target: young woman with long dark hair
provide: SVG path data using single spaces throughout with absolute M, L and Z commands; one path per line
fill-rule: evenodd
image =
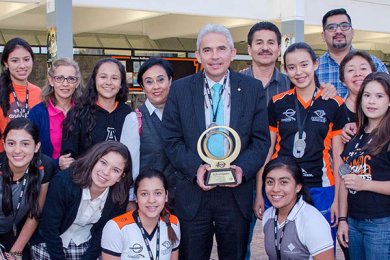
M 342 162 L 340 156 L 342 149 L 341 133 L 347 119 L 346 110 L 343 100 L 338 96 L 325 100 L 320 98 L 322 92 L 315 74 L 318 64 L 314 50 L 306 43 L 300 42 L 290 45 L 284 54 L 284 65 L 291 82 L 294 87 L 290 90 L 274 96 L 268 106 L 268 112 L 271 140 L 271 144 L 267 160 L 281 156 L 289 156 L 294 157 L 302 169 L 305 183 L 311 193 L 315 207 L 319 210 L 333 227 L 337 226 L 338 214 L 338 198 L 339 176 L 335 173 Z M 328 158 L 331 145 L 333 162 Z M 261 178 L 257 178 L 257 185 L 261 185 Z M 332 229 L 333 235 L 335 240 L 336 229 Z M 256 196 L 263 196 L 259 192 Z
M 333 246 L 333 240 L 331 234 L 330 226 L 319 211 L 313 207 L 313 203 L 309 191 L 305 188 L 304 179 L 301 168 L 293 158 L 281 156 L 275 159 L 270 161 L 265 167 L 263 175 L 263 184 L 267 197 L 273 206 L 265 211 L 262 223 L 265 236 L 264 240 L 266 252 L 270 259 L 303 259 L 326 260 L 334 259 Z
M 75 161 L 70 168 L 57 174 L 53 179 L 49 188 L 46 202 L 43 211 L 39 231 L 40 237 L 34 240 L 32 251 L 34 259 L 96 259 L 100 254 L 100 243 L 102 229 L 108 220 L 123 213 L 127 205 L 129 189 L 132 183 L 131 160 L 128 150 L 124 145 L 118 142 L 106 141 L 95 145 L 86 154 Z
M 0 242 L 8 253 L 8 257 L 14 257 L 28 259 L 28 248 L 26 245 L 38 225 L 38 221 L 45 199 L 49 182 L 54 172 L 54 164 L 49 157 L 41 156 L 39 151 L 40 147 L 39 134 L 35 125 L 26 118 L 18 118 L 9 122 L 3 134 L 4 152 L 0 156 Z
M 27 117 L 30 109 L 40 102 L 41 102 L 41 89 L 28 81 L 28 78 L 32 71 L 34 58 L 34 54 L 31 47 L 28 42 L 20 38 L 13 38 L 6 43 L 2 52 L 1 62 L 2 70 L 0 77 L 0 133 L 3 132 L 8 122 L 12 119 L 20 117 Z M 0 149 L 2 152 L 2 144 L 0 144 Z
M 340 188 L 340 213 L 338 233 L 338 238 L 341 244 L 348 247 L 351 259 L 389 259 L 390 253 L 390 134 L 390 77 L 387 73 L 377 72 L 368 75 L 364 80 L 356 99 L 357 117 L 357 134 L 345 147 L 342 156 L 345 164 L 341 167 L 339 172 L 342 177 L 342 182 Z
M 125 102 L 127 101 L 128 89 L 126 78 L 126 72 L 124 67 L 118 60 L 111 58 L 106 58 L 97 62 L 90 78 L 80 99 L 81 102 L 77 103 L 74 108 L 70 110 L 64 122 L 63 136 L 62 140 L 61 155 L 69 155 L 69 158 L 77 158 L 84 153 L 96 143 L 104 141 L 119 141 L 120 139 L 122 128 L 125 118 L 132 110 Z
M 169 213 L 166 207 L 168 199 L 168 183 L 166 178 L 160 171 L 149 169 L 141 173 L 137 178 L 135 182 L 135 190 L 137 206 L 136 210 L 128 212 L 109 221 L 106 225 L 103 231 L 102 242 L 102 256 L 103 260 L 129 259 L 141 258 L 168 260 L 177 260 L 179 254 L 178 250 L 180 238 L 180 229 L 178 219 Z M 130 247 L 138 247 L 136 251 Z

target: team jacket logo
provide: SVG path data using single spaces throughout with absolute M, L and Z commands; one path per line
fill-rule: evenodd
M 106 141 L 117 141 L 115 133 L 115 128 L 109 127 L 107 127 L 107 134 Z
M 285 114 L 286 118 L 281 119 L 281 122 L 289 122 L 296 121 L 296 118 L 295 120 L 294 116 L 296 113 L 296 111 L 292 109 L 288 109 L 284 112 L 283 113 L 284 116 Z
M 312 116 L 311 119 L 311 121 L 315 122 L 319 122 L 324 123 L 326 122 L 326 114 L 324 110 L 316 110 L 315 112 L 314 110 L 314 114 L 317 116 Z

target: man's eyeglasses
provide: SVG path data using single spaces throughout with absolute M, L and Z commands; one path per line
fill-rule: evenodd
M 339 24 L 334 23 L 326 25 L 325 30 L 329 32 L 335 32 L 339 26 L 341 30 L 342 31 L 346 31 L 348 30 L 352 27 L 350 23 L 346 22 L 341 22 L 343 23 L 337 23 Z
M 73 76 L 64 77 L 63 75 L 58 75 L 60 76 L 53 76 L 54 81 L 58 83 L 62 83 L 66 80 L 69 84 L 73 84 L 77 83 L 78 79 L 77 77 Z

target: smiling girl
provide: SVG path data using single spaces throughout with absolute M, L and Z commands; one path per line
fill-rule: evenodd
M 69 111 L 68 115 L 64 121 L 64 126 L 61 151 L 61 155 L 66 155 L 70 158 L 76 159 L 96 143 L 104 141 L 119 141 L 125 117 L 132 111 L 130 106 L 126 105 L 128 90 L 128 86 L 126 80 L 126 74 L 124 66 L 118 60 L 110 58 L 106 58 L 99 61 L 95 66 L 91 76 L 81 97 L 80 102 L 76 104 L 74 108 Z
M 23 118 L 18 118 L 11 121 L 7 126 L 4 132 L 3 141 L 5 153 L 0 154 L 0 243 L 4 246 L 10 257 L 15 257 L 19 259 L 28 259 L 29 251 L 26 245 L 38 225 L 38 221 L 45 199 L 48 186 L 50 179 L 54 173 L 54 165 L 49 157 L 39 157 L 40 144 L 38 136 L 38 131 L 34 124 L 27 119 Z
M 265 211 L 262 223 L 265 236 L 264 240 L 266 252 L 270 259 L 303 259 L 326 260 L 334 259 L 333 250 L 333 242 L 330 227 L 319 211 L 312 206 L 312 201 L 309 193 L 305 187 L 301 168 L 293 158 L 280 156 L 266 164 L 263 176 L 263 181 L 266 195 L 273 206 Z
M 53 179 L 48 191 L 47 199 L 43 211 L 39 230 L 40 238 L 35 239 L 32 249 L 34 259 L 97 259 L 100 254 L 100 243 L 102 229 L 108 220 L 123 213 L 127 203 L 128 193 L 132 180 L 130 155 L 127 148 L 122 143 L 106 141 L 93 146 L 84 156 L 75 161 L 71 168 L 57 174 Z
M 27 81 L 32 71 L 34 56 L 31 46 L 24 40 L 20 38 L 13 38 L 7 42 L 2 53 L 1 61 L 2 71 L 0 78 L 0 133 L 3 132 L 9 120 L 20 117 L 27 117 L 30 109 L 40 102 L 41 102 L 41 92 L 40 88 Z M 0 144 L 0 150 L 3 149 L 2 144 Z
M 130 211 L 109 221 L 103 230 L 102 243 L 102 256 L 103 260 L 129 259 L 141 258 L 146 259 L 177 260 L 179 253 L 180 229 L 178 219 L 167 211 L 165 206 L 168 199 L 168 184 L 166 178 L 161 172 L 151 169 L 141 172 L 135 182 L 135 192 L 138 209 L 134 211 Z
M 348 246 L 351 259 L 389 259 L 390 253 L 390 137 L 390 76 L 382 72 L 376 72 L 368 75 L 364 80 L 356 99 L 357 117 L 357 134 L 346 146 L 342 154 L 346 170 L 339 172 L 343 175 L 340 190 L 340 221 L 338 231 L 338 239 L 344 246 Z
M 342 150 L 341 132 L 347 118 L 345 106 L 343 100 L 338 96 L 325 100 L 320 98 L 322 91 L 319 87 L 318 81 L 314 73 L 318 66 L 318 62 L 312 48 L 305 43 L 300 42 L 291 45 L 284 54 L 284 65 L 292 85 L 292 89 L 273 97 L 268 107 L 271 141 L 271 146 L 267 157 L 267 161 L 280 155 L 294 157 L 302 169 L 304 180 L 312 196 L 315 206 L 333 226 L 337 226 L 338 208 L 338 194 L 339 176 L 333 174 L 341 163 L 340 154 Z M 332 144 L 333 170 L 329 156 L 329 151 Z M 261 178 L 257 178 L 257 185 L 261 185 Z M 262 196 L 259 192 L 256 196 Z M 335 229 L 333 233 L 335 238 Z

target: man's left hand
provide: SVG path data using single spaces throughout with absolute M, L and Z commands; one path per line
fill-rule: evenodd
M 336 96 L 337 95 L 337 91 L 335 87 L 331 84 L 327 83 L 321 83 L 320 86 L 321 90 L 322 88 L 322 92 L 321 96 L 323 100 L 327 100 Z

